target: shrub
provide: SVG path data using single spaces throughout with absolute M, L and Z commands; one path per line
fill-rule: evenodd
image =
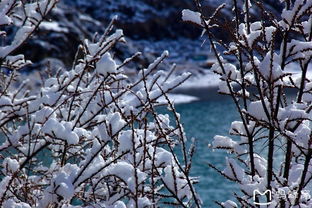
M 229 133 L 236 137 L 220 136 L 215 136 L 211 145 L 215 149 L 223 149 L 230 153 L 226 160 L 226 166 L 224 170 L 217 169 L 214 165 L 209 165 L 229 180 L 236 182 L 242 193 L 235 193 L 236 201 L 216 202 L 222 207 L 255 207 L 261 203 L 273 207 L 312 207 L 312 199 L 310 195 L 312 174 L 312 147 L 311 118 L 312 86 L 311 78 L 308 73 L 312 55 L 312 15 L 312 1 L 307 0 L 283 1 L 284 8 L 280 16 L 275 17 L 260 2 L 245 0 L 242 6 L 235 0 L 232 5 L 233 19 L 229 21 L 223 21 L 216 17 L 226 5 L 221 5 L 211 17 L 205 17 L 199 0 L 195 0 L 197 11 L 183 10 L 183 19 L 197 25 L 203 29 L 217 60 L 211 70 L 220 75 L 220 81 L 219 92 L 231 97 L 240 117 L 240 121 L 233 121 Z M 221 41 L 212 31 L 222 32 L 228 34 L 230 41 Z M 267 199 L 263 200 L 254 193 L 265 193 L 267 190 Z M 236 57 L 236 63 L 227 61 L 227 56 Z M 295 90 L 296 96 L 292 94 Z
M 22 55 L 11 55 L 36 29 L 44 17 L 57 2 L 54 0 L 43 0 L 32 3 L 23 3 L 26 1 L 6 0 L 0 2 L 0 25 L 8 27 L 15 25 L 19 27 L 11 44 L 0 47 L 1 66 L 0 123 L 1 135 L 0 156 L 2 161 L 0 188 L 0 207 L 148 207 L 155 207 L 173 205 L 181 207 L 200 207 L 200 202 L 193 186 L 195 179 L 190 176 L 191 160 L 194 150 L 193 145 L 189 150 L 186 144 L 186 137 L 178 114 L 166 94 L 191 76 L 187 72 L 165 82 L 166 73 L 162 71 L 155 72 L 158 65 L 169 55 L 165 52 L 145 69 L 140 70 L 133 80 L 127 77 L 124 66 L 141 53 L 137 53 L 119 65 L 109 51 L 119 42 L 124 42 L 122 30 L 113 30 L 113 20 L 103 35 L 92 41 L 86 40 L 80 45 L 72 69 L 67 70 L 61 69 L 52 77 L 47 79 L 37 95 L 31 95 L 25 87 L 27 80 L 17 88 L 12 87 L 18 70 L 29 63 Z M 158 113 L 156 109 L 159 97 L 165 97 L 165 104 L 174 116 L 174 124 L 167 115 Z M 183 161 L 176 156 L 177 147 L 181 147 Z

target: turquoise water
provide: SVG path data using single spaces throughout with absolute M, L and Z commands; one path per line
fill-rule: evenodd
M 182 122 L 188 138 L 194 137 L 196 140 L 196 152 L 193 161 L 192 172 L 194 176 L 199 176 L 200 183 L 196 185 L 200 196 L 203 201 L 205 208 L 218 207 L 213 201 L 225 201 L 229 199 L 234 199 L 233 192 L 238 190 L 235 184 L 228 181 L 207 165 L 207 163 L 211 163 L 222 170 L 225 165 L 225 157 L 227 154 L 223 151 L 212 151 L 207 145 L 212 142 L 213 137 L 217 134 L 222 135 L 228 135 L 229 129 L 232 121 L 238 119 L 238 115 L 233 104 L 232 104 L 231 100 L 225 99 L 227 100 L 222 100 L 204 101 L 185 104 L 176 105 L 176 110 L 180 113 Z
M 212 151 L 207 145 L 212 142 L 212 138 L 216 135 L 227 135 L 232 121 L 239 119 L 231 100 L 225 99 L 226 100 L 215 99 L 217 100 L 203 101 L 176 105 L 176 110 L 181 114 L 181 120 L 189 140 L 193 137 L 196 139 L 196 151 L 193 159 L 192 168 L 192 176 L 200 177 L 199 178 L 200 183 L 196 184 L 196 188 L 203 202 L 203 207 L 210 208 L 218 207 L 213 201 L 225 201 L 229 199 L 236 200 L 233 196 L 233 192 L 238 190 L 234 183 L 230 182 L 221 176 L 215 171 L 208 167 L 207 163 L 211 163 L 220 169 L 223 169 L 225 165 L 225 157 L 227 154 L 223 151 Z M 42 157 L 46 157 L 43 154 Z M 168 112 L 167 110 L 163 112 Z

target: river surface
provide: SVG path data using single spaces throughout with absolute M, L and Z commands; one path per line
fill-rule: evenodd
M 230 99 L 227 99 L 225 95 L 218 99 L 207 100 L 184 104 L 176 105 L 176 110 L 181 114 L 181 120 L 187 135 L 188 139 L 195 138 L 196 140 L 196 151 L 193 159 L 192 170 L 193 176 L 198 176 L 200 181 L 196 186 L 205 208 L 218 207 L 214 201 L 225 201 L 229 199 L 235 200 L 233 194 L 233 192 L 238 190 L 235 184 L 225 179 L 214 170 L 210 168 L 207 164 L 210 163 L 223 170 L 225 166 L 225 158 L 228 154 L 226 152 L 217 150 L 214 151 L 208 147 L 215 135 L 228 135 L 229 129 L 231 125 L 231 122 L 238 119 L 238 115 Z

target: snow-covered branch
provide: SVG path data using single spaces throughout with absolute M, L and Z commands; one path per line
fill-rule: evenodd
M 218 170 L 214 165 L 210 165 L 226 178 L 237 182 L 243 194 L 235 194 L 239 204 L 233 201 L 216 203 L 222 207 L 255 207 L 259 204 L 260 196 L 253 197 L 255 190 L 262 193 L 267 190 L 272 194 L 272 200 L 268 198 L 263 200 L 271 207 L 308 207 L 312 206 L 311 196 L 307 195 L 312 177 L 311 173 L 312 167 L 311 154 L 312 150 L 311 131 L 311 74 L 308 69 L 311 69 L 312 31 L 311 23 L 312 19 L 312 2 L 307 0 L 284 1 L 285 7 L 280 16 L 273 19 L 260 3 L 247 0 L 240 6 L 237 0 L 233 0 L 233 28 L 226 27 L 214 17 L 205 17 L 199 0 L 195 0 L 197 11 L 184 10 L 183 15 L 183 20 L 192 22 L 201 27 L 206 34 L 217 61 L 211 69 L 221 76 L 219 92 L 230 96 L 233 101 L 240 116 L 240 121 L 233 121 L 230 131 L 231 134 L 241 139 L 236 139 L 225 136 L 215 136 L 211 146 L 216 149 L 223 149 L 231 153 L 230 158 L 226 158 L 226 166 L 224 170 Z M 213 33 L 214 29 L 229 33 L 235 33 L 226 41 L 216 39 Z M 295 193 L 296 197 L 280 197 L 281 191 L 288 196 Z M 259 11 L 261 17 L 252 16 L 251 11 Z M 235 57 L 237 61 L 228 61 L 227 56 Z M 297 96 L 292 95 L 294 89 Z
M 31 95 L 25 87 L 25 82 L 17 89 L 12 87 L 17 74 L 16 70 L 25 65 L 23 55 L 11 56 L 12 52 L 28 39 L 57 1 L 45 0 L 28 3 L 7 0 L 0 3 L 1 24 L 18 26 L 19 28 L 11 44 L 0 47 L 1 69 L 8 68 L 14 70 L 10 74 L 0 71 L 4 80 L 0 93 L 0 155 L 2 164 L 0 182 L 0 206 L 7 207 L 159 207 L 169 204 L 181 207 L 200 207 L 201 203 L 194 188 L 195 178 L 190 176 L 191 159 L 194 149 L 189 152 L 185 134 L 174 106 L 165 94 L 184 82 L 190 76 L 188 72 L 164 82 L 167 72 L 155 70 L 169 54 L 166 51 L 145 69 L 141 70 L 135 78 L 129 79 L 125 72 L 125 65 L 141 53 L 137 53 L 120 64 L 115 59 L 111 50 L 117 44 L 125 41 L 122 30 L 114 30 L 111 24 L 104 34 L 95 41 L 85 40 L 79 48 L 79 54 L 70 70 L 61 69 L 53 76 L 45 80 L 37 95 Z M 175 116 L 174 122 L 170 121 L 168 114 L 157 113 L 158 98 L 164 98 L 162 104 L 168 105 Z M 183 160 L 176 155 L 178 145 L 182 146 Z

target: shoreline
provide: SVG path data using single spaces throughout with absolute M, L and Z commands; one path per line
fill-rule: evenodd
M 173 90 L 172 93 L 177 94 L 183 94 L 197 97 L 199 100 L 200 101 L 210 101 L 223 99 L 227 99 L 226 96 L 223 95 L 218 93 L 218 87 L 216 86 L 210 86 L 212 87 L 207 87 L 189 88 L 178 88 Z
M 208 86 L 207 87 L 185 88 L 181 87 L 181 88 L 174 89 L 171 93 L 176 94 L 183 94 L 197 97 L 199 100 L 196 101 L 217 101 L 221 100 L 230 99 L 230 96 L 227 96 L 223 94 L 218 93 L 219 86 Z M 285 94 L 292 97 L 296 95 L 297 91 L 296 89 L 292 88 L 286 88 L 285 90 Z M 250 88 L 252 89 L 248 89 L 249 92 L 253 93 L 257 92 L 255 88 Z M 239 89 L 234 87 L 235 91 Z

